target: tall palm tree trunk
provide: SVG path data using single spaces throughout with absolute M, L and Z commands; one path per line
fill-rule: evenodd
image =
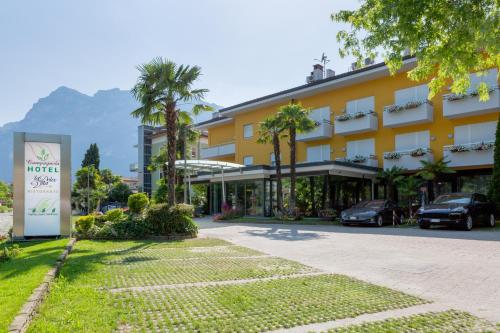
M 295 192 L 296 186 L 296 128 L 290 127 L 289 131 L 290 139 L 289 137 L 290 151 L 290 198 L 289 207 L 291 211 L 295 211 L 296 201 L 296 196 Z
M 276 188 L 277 199 L 276 204 L 277 202 L 277 208 L 278 212 L 281 212 L 283 207 L 282 202 L 282 178 L 281 169 L 280 148 L 279 135 L 276 133 L 274 133 L 272 138 L 273 142 L 273 146 L 275 157 L 276 172 L 277 190 Z
M 176 154 L 176 132 L 177 128 L 176 124 L 177 122 L 175 108 L 175 104 L 173 105 L 167 105 L 166 113 L 165 115 L 167 139 L 167 160 L 168 164 L 167 175 L 168 186 L 167 197 L 167 202 L 170 206 L 175 204 L 175 192 L 176 172 L 175 168 Z

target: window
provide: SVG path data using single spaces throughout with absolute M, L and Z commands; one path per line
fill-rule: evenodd
M 313 109 L 309 115 L 309 118 L 319 123 L 323 123 L 326 119 L 326 121 L 330 121 L 330 108 L 328 107 L 323 107 L 319 108 Z
M 253 124 L 246 124 L 248 125 L 244 125 L 243 130 L 245 139 L 253 137 Z
M 247 166 L 253 165 L 253 156 L 245 156 L 243 159 L 243 163 L 246 167 Z
M 398 90 L 395 93 L 395 105 L 402 105 L 412 101 L 422 101 L 427 100 L 429 91 L 427 84 L 421 85 L 409 88 Z
M 330 160 L 330 145 L 326 144 L 328 145 L 323 145 L 313 146 L 307 147 L 307 162 L 314 162 L 325 161 Z
M 349 101 L 346 103 L 346 113 L 350 114 L 354 114 L 358 112 L 362 112 L 375 111 L 374 102 L 374 96 L 370 96 L 370 97 L 363 98 Z
M 412 150 L 418 148 L 430 148 L 430 131 L 419 131 L 421 132 L 416 132 L 401 134 L 395 136 L 395 145 L 396 151 L 403 151 Z
M 479 123 L 460 126 L 456 126 L 454 130 L 454 143 L 457 144 L 480 143 L 480 142 L 495 141 L 496 121 L 491 122 Z
M 352 141 L 347 142 L 347 158 L 353 158 L 357 156 L 361 156 L 368 157 L 375 154 L 375 139 L 371 138 L 373 139 L 369 139 Z

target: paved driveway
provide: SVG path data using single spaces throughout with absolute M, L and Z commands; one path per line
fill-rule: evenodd
M 12 213 L 0 213 L 0 235 L 8 234 L 7 233 L 8 231 L 12 225 Z
M 481 229 L 474 231 L 403 229 L 359 227 L 325 226 L 298 226 L 214 223 L 205 219 L 197 221 L 201 227 L 200 235 L 220 238 L 274 255 L 294 260 L 329 272 L 344 274 L 423 297 L 456 309 L 461 309 L 495 322 L 500 322 L 500 231 Z

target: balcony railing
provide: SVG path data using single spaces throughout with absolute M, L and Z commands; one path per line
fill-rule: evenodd
M 455 145 L 443 146 L 443 155 L 444 159 L 450 161 L 449 166 L 454 167 L 488 165 L 493 164 L 493 155 L 494 141 L 489 141 L 485 142 L 479 142 Z
M 297 134 L 297 141 L 303 141 L 301 142 L 307 141 L 320 140 L 324 139 L 331 138 L 333 130 L 331 122 L 329 120 L 323 119 L 322 121 L 317 123 L 317 127 L 313 130 L 309 132 L 305 133 L 301 133 Z
M 139 168 L 138 163 L 131 163 L 129 166 L 129 171 L 132 172 L 138 172 Z
M 434 160 L 433 154 L 431 150 L 427 148 L 416 148 L 418 149 L 400 151 L 386 152 L 384 154 L 384 169 L 389 169 L 395 166 L 409 170 L 416 170 L 421 169 L 422 165 L 420 161 L 426 161 L 430 162 Z
M 228 143 L 226 144 L 222 144 L 201 149 L 200 157 L 203 159 L 220 157 L 234 155 L 235 153 L 235 143 Z
M 474 92 L 462 95 L 450 94 L 443 95 L 443 116 L 449 118 L 454 118 L 472 116 L 490 113 L 500 110 L 500 92 L 498 87 L 492 87 L 489 92 L 489 100 L 484 102 L 479 101 L 478 93 Z
M 372 112 L 358 112 L 360 113 L 349 114 L 345 114 L 335 117 L 335 133 L 339 135 L 347 135 L 367 132 L 372 131 L 376 131 L 378 127 L 378 119 L 376 113 Z
M 357 155 L 353 157 L 336 158 L 336 162 L 337 161 L 356 164 L 373 167 L 378 167 L 378 161 L 376 156 L 374 155 L 370 155 L 366 156 L 362 155 Z
M 433 121 L 433 107 L 431 101 L 419 101 L 417 102 L 409 102 L 403 105 L 397 105 L 385 106 L 383 114 L 383 126 L 392 128 L 424 123 L 428 123 Z

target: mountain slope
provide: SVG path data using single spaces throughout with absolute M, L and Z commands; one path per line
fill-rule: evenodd
M 140 121 L 131 117 L 130 112 L 139 106 L 130 92 L 117 89 L 101 90 L 92 96 L 85 95 L 75 90 L 65 87 L 60 87 L 34 104 L 32 108 L 21 121 L 4 124 L 0 129 L 0 180 L 12 181 L 13 155 L 12 151 L 13 139 L 13 132 L 29 132 L 63 134 L 68 134 L 72 136 L 72 168 L 73 173 L 79 168 L 85 152 L 91 143 L 97 142 L 101 156 L 101 168 L 110 168 L 116 173 L 123 175 L 129 175 L 129 164 L 137 161 L 137 149 L 133 147 L 137 142 L 137 127 Z M 208 115 L 202 115 L 198 121 L 205 119 Z M 190 107 L 186 104 L 185 109 Z M 218 108 L 215 104 L 211 105 Z

